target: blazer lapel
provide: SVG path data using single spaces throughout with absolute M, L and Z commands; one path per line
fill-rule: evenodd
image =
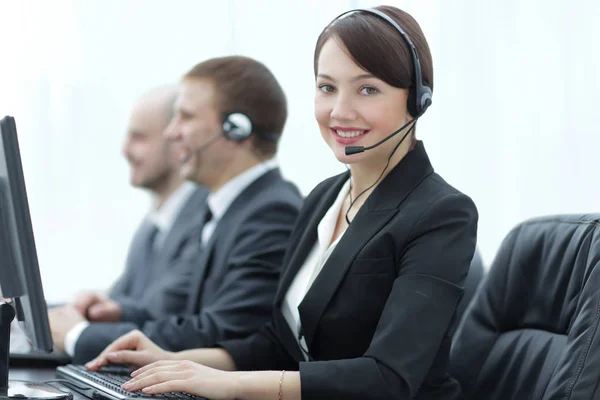
M 181 211 L 176 218 L 168 235 L 163 245 L 163 251 L 160 252 L 160 257 L 157 261 L 156 266 L 165 270 L 171 269 L 173 259 L 186 243 L 185 239 L 197 233 L 198 227 L 202 228 L 202 223 L 205 213 L 205 205 L 207 192 L 198 188 L 187 201 Z
M 394 209 L 376 212 L 372 212 L 363 206 L 359 211 L 323 267 L 299 306 L 300 317 L 302 326 L 302 333 L 305 337 L 307 344 L 310 348 L 318 323 L 327 305 L 345 276 L 357 255 L 368 241 L 379 232 L 384 225 L 398 212 Z
M 372 193 L 359 211 L 330 256 L 299 306 L 300 318 L 302 322 L 302 332 L 310 349 L 318 323 L 326 307 L 335 293 L 358 254 L 363 248 L 383 227 L 398 211 L 400 205 L 419 184 L 422 180 L 434 172 L 421 142 L 418 142 L 416 148 L 408 153 L 394 169 L 383 180 Z M 296 262 L 302 266 L 306 256 Z M 339 193 L 339 187 L 335 194 Z
M 335 200 L 341 188 L 349 177 L 349 173 L 347 172 L 340 175 L 338 179 L 323 195 L 321 199 L 316 206 L 314 212 L 308 219 L 303 229 L 301 229 L 302 233 L 299 241 L 295 248 L 291 248 L 293 244 L 289 244 L 288 251 L 294 252 L 290 257 L 285 270 L 282 275 L 275 299 L 275 305 L 280 306 L 286 294 L 288 289 L 300 268 L 304 263 L 309 253 L 315 244 L 317 239 L 317 228 L 321 220 Z
M 294 249 L 290 241 L 288 251 L 293 252 L 286 265 L 281 278 L 275 298 L 274 317 L 276 329 L 278 330 L 281 341 L 291 355 L 298 361 L 303 361 L 304 358 L 296 340 L 296 333 L 291 330 L 284 317 L 281 309 L 284 298 L 290 286 L 298 271 L 304 263 L 309 253 L 312 249 L 317 239 L 317 227 L 323 217 L 335 200 L 341 188 L 350 176 L 347 172 L 340 175 L 333 185 L 323 194 L 320 200 L 315 207 L 313 213 L 308 212 L 309 218 L 304 222 L 304 226 L 299 226 L 299 241 Z M 302 224 L 302 214 L 297 224 Z
M 225 213 L 217 223 L 215 229 L 207 243 L 202 245 L 197 258 L 197 264 L 192 275 L 191 281 L 194 286 L 188 301 L 188 305 L 187 309 L 188 313 L 193 313 L 201 307 L 201 298 L 202 288 L 217 240 L 223 240 L 224 235 L 230 230 L 230 224 L 234 224 L 238 222 L 238 215 L 246 210 L 245 205 L 255 196 L 259 195 L 264 186 L 268 186 L 274 181 L 283 179 L 277 167 L 258 178 L 240 193 L 228 208 Z M 202 215 L 205 215 L 207 205 L 205 201 Z M 202 229 L 198 236 L 200 238 Z

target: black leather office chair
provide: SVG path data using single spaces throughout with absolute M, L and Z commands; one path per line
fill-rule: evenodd
M 451 354 L 451 374 L 459 380 L 467 398 L 475 400 L 509 400 L 600 399 L 600 214 L 589 215 L 555 216 L 532 219 L 519 225 L 505 238 L 491 267 L 457 331 Z

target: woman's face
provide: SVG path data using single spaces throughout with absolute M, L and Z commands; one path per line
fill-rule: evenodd
M 407 108 L 407 100 L 408 90 L 394 87 L 377 78 L 357 65 L 349 55 L 339 40 L 334 37 L 327 40 L 322 48 L 317 65 L 315 105 L 315 114 L 322 136 L 340 162 L 351 164 L 377 160 L 386 160 L 404 134 L 399 134 L 382 145 L 362 153 L 346 156 L 344 150 L 346 146 L 365 146 L 373 145 L 393 132 L 410 120 Z

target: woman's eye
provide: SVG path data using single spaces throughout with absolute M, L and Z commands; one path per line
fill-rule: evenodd
M 326 93 L 330 93 L 334 91 L 334 89 L 332 85 L 326 84 L 322 84 L 318 86 L 319 90 Z
M 379 93 L 379 91 L 377 88 L 373 87 L 363 87 L 360 92 L 365 95 L 373 95 Z

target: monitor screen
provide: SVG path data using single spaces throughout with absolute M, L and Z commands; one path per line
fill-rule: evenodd
M 39 351 L 50 352 L 53 347 L 45 299 L 42 286 L 24 178 L 17 136 L 15 121 L 12 117 L 6 117 L 0 121 L 0 197 L 0 242 L 5 242 L 0 245 L 0 271 L 0 289 L 4 297 L 13 299 L 18 319 L 32 343 L 34 349 Z

